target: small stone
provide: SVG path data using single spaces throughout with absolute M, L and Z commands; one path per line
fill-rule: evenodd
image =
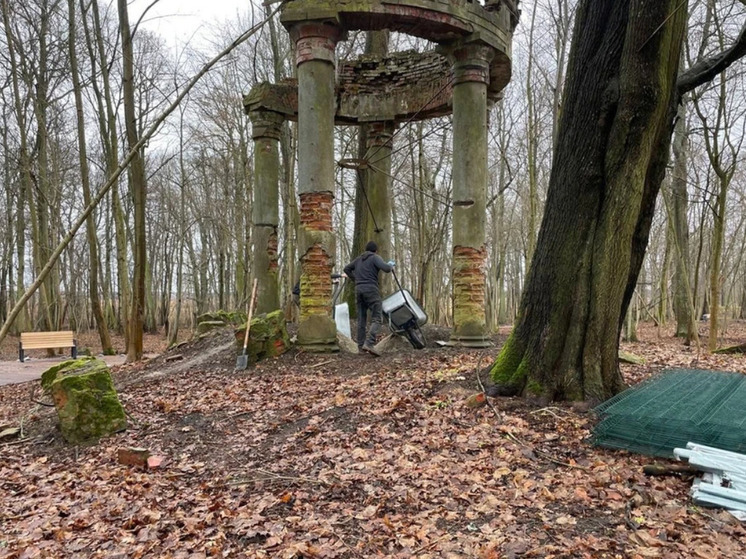
M 404 337 L 396 334 L 390 334 L 384 338 L 374 346 L 377 351 L 382 354 L 389 353 L 394 353 L 407 352 L 412 350 L 412 347 Z
M 0 431 L 0 440 L 12 438 L 18 436 L 20 433 L 20 428 L 16 427 L 10 427 Z
M 144 467 L 148 464 L 150 456 L 149 450 L 145 448 L 127 447 L 129 448 L 120 448 L 118 451 L 118 462 L 123 465 Z
M 346 353 L 359 354 L 357 343 L 350 338 L 338 332 L 337 335 L 337 343 L 341 351 Z
M 471 396 L 465 400 L 465 405 L 470 408 L 476 409 L 484 406 L 487 402 L 486 395 L 482 392 L 480 392 Z
M 147 469 L 155 469 L 160 468 L 162 464 L 165 459 L 166 458 L 162 456 L 155 455 L 147 457 Z
M 181 354 L 177 354 L 175 355 L 168 356 L 165 358 L 165 362 L 171 362 L 176 361 L 183 360 L 183 355 Z

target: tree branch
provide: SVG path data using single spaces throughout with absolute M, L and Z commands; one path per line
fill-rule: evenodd
M 736 61 L 745 56 L 746 56 L 746 22 L 741 30 L 737 39 L 731 47 L 716 55 L 699 61 L 678 77 L 677 84 L 678 93 L 682 95 L 705 83 L 709 82 L 716 76 L 721 73 Z M 746 0 L 738 0 L 741 1 L 746 4 Z

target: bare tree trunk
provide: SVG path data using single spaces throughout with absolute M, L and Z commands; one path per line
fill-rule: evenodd
M 538 125 L 536 113 L 536 100 L 534 96 L 532 78 L 533 80 L 534 50 L 533 52 L 534 43 L 533 39 L 538 5 L 534 4 L 529 32 L 529 50 L 528 54 L 526 86 L 528 119 L 528 128 L 527 137 L 528 149 L 527 158 L 529 190 L 528 195 L 528 224 L 526 254 L 526 267 L 530 266 L 534 253 L 536 244 L 538 213 L 538 180 L 537 176 L 538 142 Z
M 68 0 L 69 28 L 68 38 L 70 55 L 71 72 L 76 109 L 80 172 L 85 205 L 88 206 L 91 202 L 90 183 L 85 132 L 84 112 L 76 49 L 76 18 L 74 4 L 74 0 Z M 86 219 L 86 227 L 89 249 L 89 279 L 88 286 L 91 305 L 98 331 L 103 353 L 109 355 L 114 353 L 108 329 L 102 308 L 99 294 L 98 277 L 99 271 L 98 242 L 93 214 Z
M 139 149 L 135 152 L 129 171 L 129 179 L 130 189 L 133 199 L 134 220 L 133 247 L 134 260 L 133 269 L 133 287 L 127 343 L 127 362 L 139 361 L 143 355 L 143 337 L 145 304 L 146 256 L 146 237 L 145 218 L 146 184 L 143 151 Z M 118 0 L 119 24 L 122 43 L 123 75 L 122 81 L 125 122 L 128 148 L 131 152 L 138 143 L 137 117 L 135 110 L 134 53 L 126 0 Z
M 674 295 L 673 299 L 676 322 L 676 336 L 684 337 L 687 345 L 695 341 L 698 343 L 698 333 L 695 320 L 694 296 L 692 292 L 690 278 L 689 231 L 687 218 L 688 214 L 687 168 L 688 150 L 688 135 L 686 119 L 686 104 L 682 103 L 679 108 L 674 133 L 672 145 L 674 161 L 671 182 L 671 201 L 668 205 L 670 222 L 673 236 L 675 255 Z
M 98 111 L 99 132 L 106 163 L 106 176 L 111 176 L 117 171 L 119 143 L 116 116 L 111 88 L 109 68 L 104 42 L 104 30 L 101 24 L 98 0 L 91 0 L 91 9 L 93 20 L 93 31 L 89 30 L 85 16 L 83 20 L 87 48 L 93 73 L 91 83 L 94 90 Z M 119 191 L 119 186 L 115 184 L 111 194 L 111 211 L 114 223 L 118 295 L 118 303 L 116 309 L 118 332 L 124 332 L 126 346 L 129 336 L 127 315 L 130 299 L 130 288 L 128 266 L 127 239 L 124 213 L 122 207 Z M 98 87 L 96 71 L 98 65 L 101 74 L 102 90 Z M 82 13 L 86 13 L 85 0 L 80 0 Z

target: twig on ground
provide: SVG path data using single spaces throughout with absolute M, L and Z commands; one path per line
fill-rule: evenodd
M 356 556 L 363 557 L 357 550 L 353 548 L 332 528 L 331 524 L 327 522 L 327 527 L 332 534 L 341 542 L 343 546 Z
M 38 405 L 48 407 L 54 407 L 54 404 L 45 403 L 37 400 L 36 397 L 36 392 L 39 385 L 33 383 L 30 387 L 30 393 L 29 397 L 32 402 Z
M 42 406 L 37 404 L 37 406 L 28 412 L 23 416 L 21 418 L 19 425 L 20 430 L 19 437 L 21 439 L 25 439 L 24 428 L 24 424 L 27 418 L 28 418 L 39 410 Z
M 533 451 L 542 458 L 554 464 L 570 468 L 579 469 L 585 471 L 589 469 L 585 467 L 577 464 L 571 464 L 560 460 L 543 451 L 537 449 L 520 440 L 514 435 L 506 431 L 505 436 L 518 444 Z
M 256 478 L 239 480 L 228 482 L 228 485 L 234 486 L 238 486 L 261 481 L 266 481 L 270 479 L 282 480 L 300 482 L 312 483 L 320 485 L 329 485 L 329 483 L 323 480 L 299 476 L 287 476 L 257 468 L 255 471 L 263 475 L 269 477 L 263 478 Z
M 311 366 L 307 367 L 311 369 L 323 366 L 334 362 L 334 360 L 330 360 L 332 359 L 329 360 L 320 362 L 313 365 L 309 365 Z
M 144 424 L 143 423 L 132 415 L 127 409 L 123 407 L 124 411 L 127 416 L 128 417 L 139 426 L 141 426 Z
M 545 413 L 551 415 L 558 419 L 562 418 L 553 410 L 560 411 L 564 411 L 560 408 L 556 407 L 546 407 L 530 412 L 530 415 Z
M 33 510 L 35 511 L 29 511 L 25 513 L 20 514 L 11 516 L 0 516 L 0 522 L 25 519 L 38 513 L 39 511 Z
M 482 393 L 485 393 L 485 399 L 488 405 L 492 410 L 498 420 L 502 422 L 502 417 L 489 398 L 486 397 L 486 390 L 483 383 L 482 383 L 480 374 L 481 372 L 481 363 L 484 356 L 482 353 L 479 358 L 476 369 L 476 375 L 479 387 Z
M 717 518 L 709 514 L 700 508 L 698 507 L 689 507 L 688 511 L 689 510 L 701 515 L 713 521 L 717 522 L 721 524 L 726 524 L 724 521 Z
M 636 531 L 641 527 L 638 523 L 633 520 L 631 513 L 631 500 L 627 500 L 625 507 L 625 524 L 632 530 Z
M 413 551 L 413 555 L 416 555 L 425 551 L 433 547 L 445 539 L 451 537 L 451 534 L 446 534 L 426 545 L 420 547 Z
M 35 439 L 29 438 L 23 438 L 25 439 L 21 439 L 1 444 L 0 447 L 7 447 L 19 445 L 28 443 Z

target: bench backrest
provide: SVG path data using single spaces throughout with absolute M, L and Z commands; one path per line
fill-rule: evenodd
M 67 348 L 75 345 L 73 331 L 59 331 L 55 332 L 27 332 L 21 333 L 21 347 L 25 349 Z

